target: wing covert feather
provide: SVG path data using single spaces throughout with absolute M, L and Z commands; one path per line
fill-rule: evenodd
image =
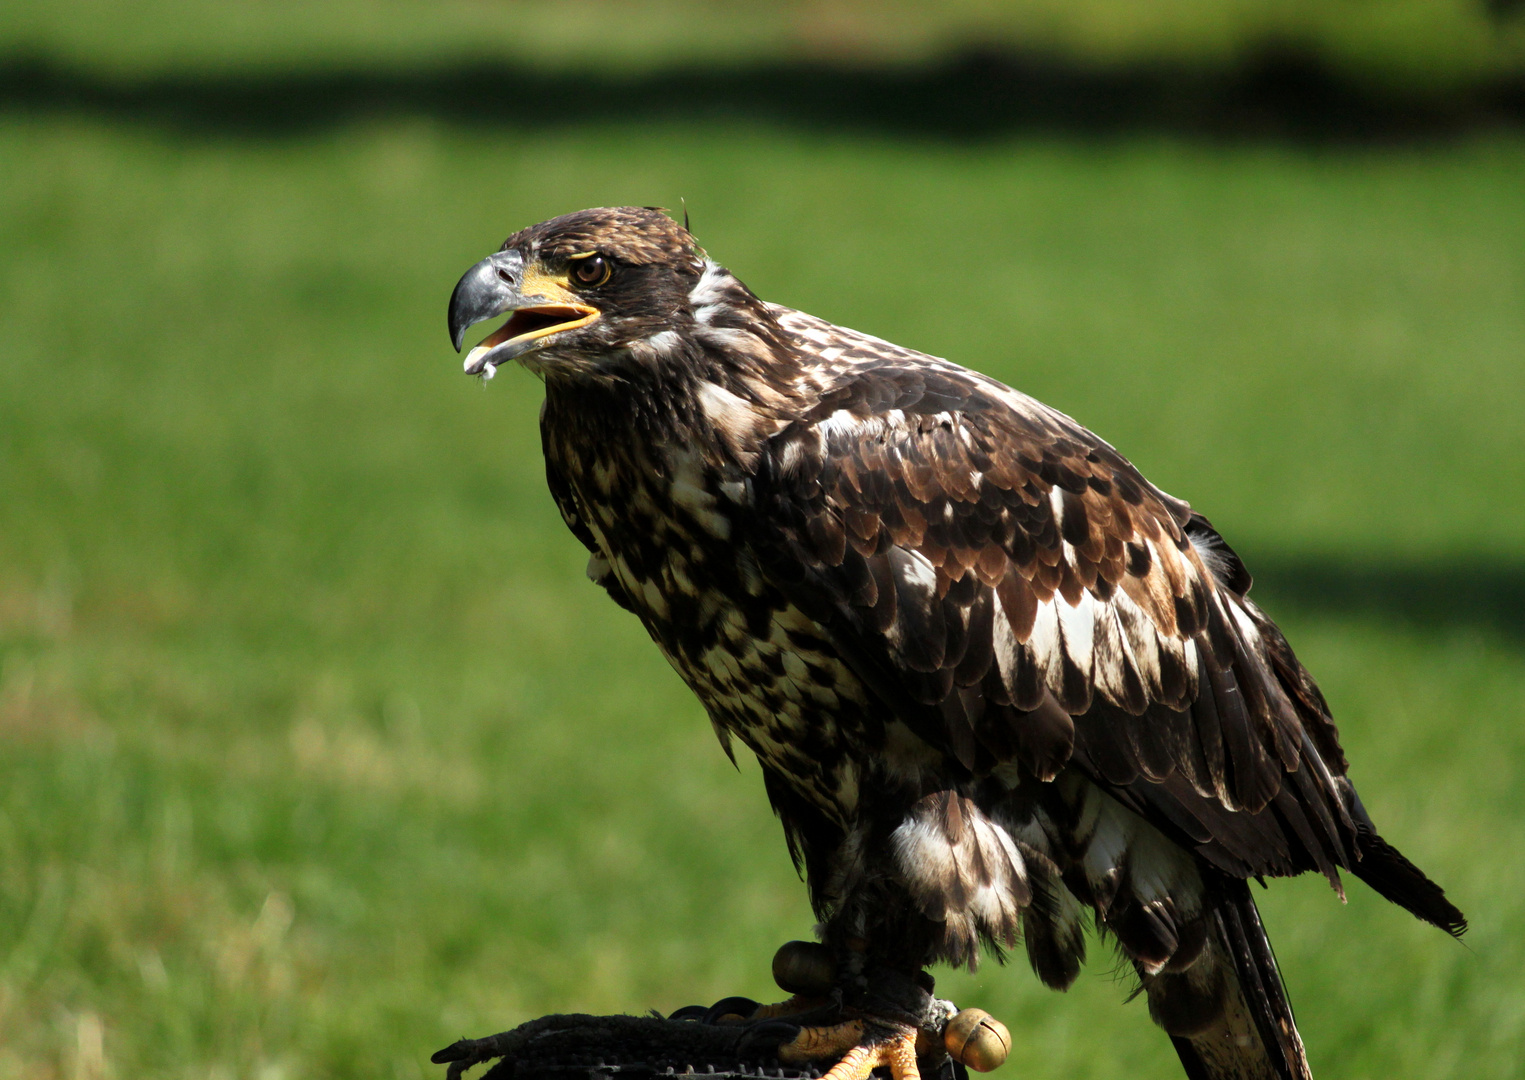
M 1352 824 L 1333 781 L 1345 764 L 1322 698 L 1275 628 L 1245 596 L 1251 581 L 1238 558 L 1204 518 L 1152 485 L 1118 452 L 1067 417 L 976 373 L 885 345 L 841 371 L 813 409 L 772 438 L 759 459 L 757 481 L 761 561 L 797 602 L 832 633 L 847 659 L 914 730 L 977 773 L 1010 761 L 1046 781 L 1072 760 L 1115 791 L 1129 792 L 1148 817 L 1219 862 L 1253 874 L 1350 865 Z

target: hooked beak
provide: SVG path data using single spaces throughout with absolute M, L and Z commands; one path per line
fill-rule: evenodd
M 464 367 L 467 374 L 482 374 L 490 378 L 499 365 L 542 346 L 551 336 L 592 324 L 599 318 L 598 310 L 581 302 L 560 283 L 535 273 L 530 295 L 524 295 L 526 276 L 523 256 L 515 250 L 497 252 L 470 268 L 454 288 L 448 311 L 449 330 L 454 348 L 459 352 L 468 327 L 512 310 L 514 315 L 467 354 Z

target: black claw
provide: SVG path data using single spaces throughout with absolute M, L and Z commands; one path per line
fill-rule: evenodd
M 757 1001 L 744 997 L 735 996 L 722 999 L 714 1003 L 707 1012 L 703 1020 L 705 1024 L 715 1024 L 723 1017 L 727 1015 L 738 1015 L 744 1018 L 752 1016 L 761 1006 Z
M 431 1057 L 431 1062 L 435 1064 L 445 1064 L 468 1059 L 476 1056 L 480 1044 L 483 1040 L 463 1038 L 447 1047 L 436 1052 Z
M 431 1055 L 431 1061 L 436 1064 L 448 1064 L 447 1080 L 457 1080 L 469 1069 L 504 1054 L 503 1040 L 511 1032 L 506 1032 L 480 1039 L 463 1039 Z
M 690 1005 L 676 1010 L 665 1018 L 669 1020 L 692 1021 L 704 1021 L 710 1012 L 710 1008 L 700 1005 Z
M 794 1039 L 801 1031 L 800 1025 L 784 1020 L 775 1019 L 761 1022 L 748 1027 L 738 1046 L 738 1051 L 744 1055 L 755 1054 L 761 1057 L 776 1057 L 779 1046 Z

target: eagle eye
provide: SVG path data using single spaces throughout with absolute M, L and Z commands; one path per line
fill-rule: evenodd
M 608 263 L 602 256 L 595 254 L 574 261 L 571 266 L 570 277 L 573 283 L 584 288 L 591 288 L 603 284 L 610 277 L 611 269 Z

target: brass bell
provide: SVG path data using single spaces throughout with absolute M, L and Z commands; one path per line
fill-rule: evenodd
M 805 997 L 823 997 L 829 995 L 835 986 L 836 964 L 832 951 L 825 946 L 817 943 L 795 940 L 786 943 L 777 950 L 772 962 L 772 973 L 777 985 L 786 992 Z
M 1009 1031 L 1003 1024 L 981 1009 L 966 1009 L 957 1013 L 948 1021 L 944 1030 L 944 1046 L 954 1060 L 976 1071 L 989 1072 L 1003 1064 L 1009 1053 L 1011 1042 Z

